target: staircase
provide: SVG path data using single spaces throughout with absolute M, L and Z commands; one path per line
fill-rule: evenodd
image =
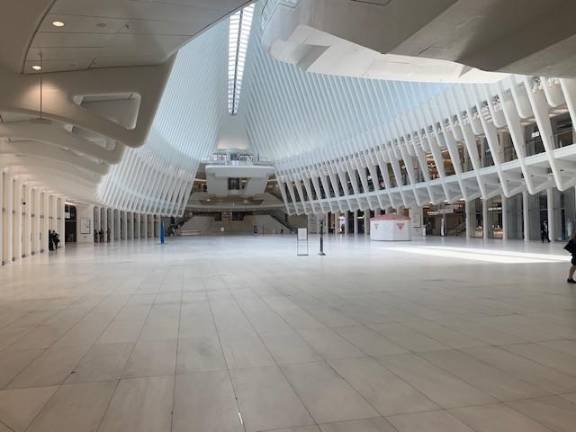
M 196 236 L 208 233 L 210 230 L 211 225 L 213 221 L 213 217 L 203 216 L 194 216 L 183 224 L 180 230 L 180 236 Z

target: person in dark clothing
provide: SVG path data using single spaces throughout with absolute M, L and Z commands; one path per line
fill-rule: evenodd
M 49 251 L 53 251 L 54 249 L 54 240 L 53 231 L 51 230 L 49 230 L 48 235 L 48 241 Z
M 58 250 L 59 246 L 60 241 L 59 236 L 57 232 L 53 231 L 53 232 L 52 236 L 53 234 L 54 249 Z
M 576 284 L 576 282 L 574 279 L 574 275 L 576 271 L 576 231 L 572 236 L 568 243 L 566 244 L 565 249 L 572 255 L 571 264 L 568 277 L 567 282 L 571 284 Z
M 546 242 L 550 243 L 551 242 L 549 237 L 548 226 L 547 222 L 545 221 L 544 220 L 541 224 L 541 240 L 543 243 Z

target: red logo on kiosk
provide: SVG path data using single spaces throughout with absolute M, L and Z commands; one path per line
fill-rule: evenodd
M 404 227 L 404 223 L 397 223 L 396 225 L 399 230 L 402 230 Z

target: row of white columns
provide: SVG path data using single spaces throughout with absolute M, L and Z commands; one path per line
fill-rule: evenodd
M 158 238 L 160 236 L 161 222 L 161 218 L 156 215 L 143 214 L 112 209 L 105 207 L 94 207 L 94 231 L 99 234 L 101 230 L 104 237 L 104 242 L 107 242 L 109 236 L 111 242 L 115 241 Z
M 65 220 L 65 199 L 48 191 L 21 177 L 13 175 L 8 171 L 0 170 L 0 206 L 2 210 L 0 221 L 0 261 L 3 265 L 17 261 L 25 257 L 45 252 L 48 248 L 48 230 L 55 230 L 59 235 L 61 240 L 60 245 L 64 248 Z
M 548 234 L 551 241 L 557 240 L 557 230 L 556 221 L 558 215 L 555 200 L 556 189 L 552 188 L 546 189 L 547 215 Z M 522 211 L 523 237 L 524 241 L 536 240 L 531 232 L 532 222 L 540 224 L 540 219 L 533 221 L 530 209 L 530 199 L 531 195 L 526 191 L 521 193 L 522 201 Z M 475 201 L 468 201 L 465 203 L 466 223 L 466 237 L 470 239 L 474 230 L 475 210 L 474 206 Z M 508 215 L 508 205 L 510 198 L 501 195 L 502 211 L 502 225 L 503 239 L 510 239 L 510 223 Z M 489 217 L 489 205 L 488 200 L 481 200 L 482 206 L 483 239 L 487 240 L 489 237 L 488 223 Z M 576 204 L 576 189 L 574 189 L 574 198 Z M 572 225 L 572 230 L 576 230 L 576 226 Z

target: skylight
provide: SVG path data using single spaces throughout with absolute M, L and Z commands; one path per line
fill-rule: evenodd
M 241 89 L 248 46 L 254 11 L 254 5 L 252 4 L 230 16 L 229 37 L 228 82 L 228 110 L 231 115 L 236 115 L 238 112 L 239 100 Z

